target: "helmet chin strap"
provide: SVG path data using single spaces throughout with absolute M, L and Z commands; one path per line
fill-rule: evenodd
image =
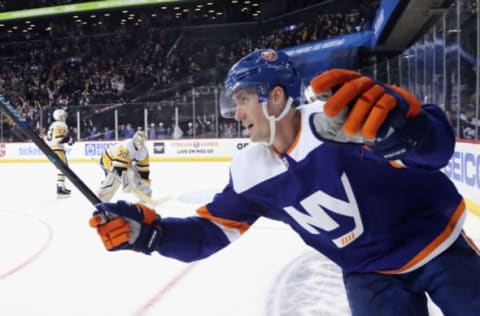
M 272 115 L 269 114 L 267 108 L 267 101 L 262 102 L 261 104 L 263 113 L 266 119 L 268 120 L 270 129 L 270 136 L 268 142 L 260 142 L 267 146 L 271 146 L 273 143 L 275 139 L 276 131 L 276 122 L 280 120 L 284 117 L 285 117 L 291 108 L 293 103 L 293 98 L 289 97 L 282 112 L 276 117 Z

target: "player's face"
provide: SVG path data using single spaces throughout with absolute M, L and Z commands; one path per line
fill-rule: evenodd
M 261 105 L 258 99 L 258 95 L 255 89 L 244 89 L 235 92 L 232 97 L 236 107 L 235 118 L 236 120 L 241 122 L 244 128 L 248 131 L 250 140 L 253 142 L 265 141 L 269 139 L 270 134 L 270 130 L 268 122 L 263 113 Z

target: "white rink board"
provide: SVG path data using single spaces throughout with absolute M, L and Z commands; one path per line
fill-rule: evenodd
M 230 161 L 236 153 L 250 144 L 249 138 L 232 138 L 228 139 L 189 139 L 167 140 L 153 140 L 146 143 L 152 161 L 223 161 Z M 443 170 L 453 181 L 465 197 L 471 210 L 480 216 L 480 142 L 467 142 L 457 141 L 455 151 L 449 163 Z M 0 143 L 0 163 L 49 162 L 44 154 L 32 143 Z M 88 141 L 76 143 L 72 146 L 66 146 L 66 151 L 69 162 L 88 162 L 97 161 L 103 150 L 117 143 L 109 141 Z

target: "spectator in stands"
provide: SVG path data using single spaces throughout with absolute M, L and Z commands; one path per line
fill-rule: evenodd
M 91 140 L 96 140 L 100 139 L 100 135 L 98 131 L 96 126 L 95 125 L 91 127 L 88 139 Z
M 166 138 L 167 133 L 163 122 L 159 122 L 158 125 L 157 131 L 157 135 L 159 139 L 163 139 Z
M 185 135 L 187 137 L 193 137 L 194 133 L 193 123 L 192 122 L 188 122 L 187 127 L 187 129 Z
M 114 136 L 113 130 L 110 129 L 109 126 L 105 126 L 104 128 L 103 135 L 103 139 L 106 140 L 113 140 Z
M 155 123 L 151 123 L 150 126 L 150 127 L 148 131 L 148 139 L 152 140 L 157 139 L 157 131 L 155 127 Z
M 1 57 L 5 57 L 0 75 L 0 86 L 4 94 L 23 97 L 22 107 L 33 108 L 31 118 L 33 125 L 40 121 L 37 130 L 48 127 L 48 122 L 39 118 L 48 107 L 62 105 L 86 106 L 93 104 L 123 102 L 136 98 L 146 91 L 153 92 L 171 87 L 172 83 L 180 81 L 190 75 L 200 74 L 202 70 L 220 65 L 224 68 L 230 66 L 241 56 L 257 47 L 272 47 L 279 48 L 327 38 L 363 29 L 373 18 L 374 6 L 367 1 L 360 1 L 360 9 L 354 8 L 349 11 L 336 14 L 322 12 L 316 20 L 303 20 L 294 31 L 286 33 L 278 30 L 269 30 L 260 34 L 232 38 L 230 42 L 211 44 L 211 37 L 207 36 L 208 46 L 203 39 L 188 39 L 171 51 L 170 58 L 166 56 L 169 47 L 178 36 L 177 29 L 172 32 L 153 28 L 148 31 L 137 29 L 133 30 L 126 26 L 121 30 L 115 25 L 102 24 L 101 30 L 106 34 L 96 34 L 94 29 L 88 29 L 76 23 L 67 21 L 53 22 L 50 34 L 31 35 L 41 42 L 20 37 L 7 41 L 2 41 Z M 195 123 L 199 129 L 195 134 L 210 132 L 205 130 L 205 120 Z M 169 23 L 179 23 L 174 15 Z M 121 134 L 120 139 L 130 136 Z M 81 131 L 86 131 L 88 126 L 84 126 Z M 138 47 L 134 51 L 128 47 Z M 161 21 L 167 23 L 168 18 Z
M 128 139 L 132 138 L 135 132 L 135 128 L 134 130 L 131 123 L 127 123 L 123 134 L 123 138 Z
M 223 124 L 223 137 L 228 137 L 226 138 L 234 137 L 235 135 L 235 130 L 232 122 L 228 122 Z

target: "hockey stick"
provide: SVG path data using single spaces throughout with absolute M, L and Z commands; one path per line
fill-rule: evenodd
M 25 135 L 29 137 L 32 141 L 46 156 L 72 183 L 90 202 L 94 206 L 102 202 L 79 177 L 66 165 L 40 137 L 30 128 L 28 123 L 2 94 L 0 96 L 0 108 L 4 111 L 6 115 L 10 117 Z

